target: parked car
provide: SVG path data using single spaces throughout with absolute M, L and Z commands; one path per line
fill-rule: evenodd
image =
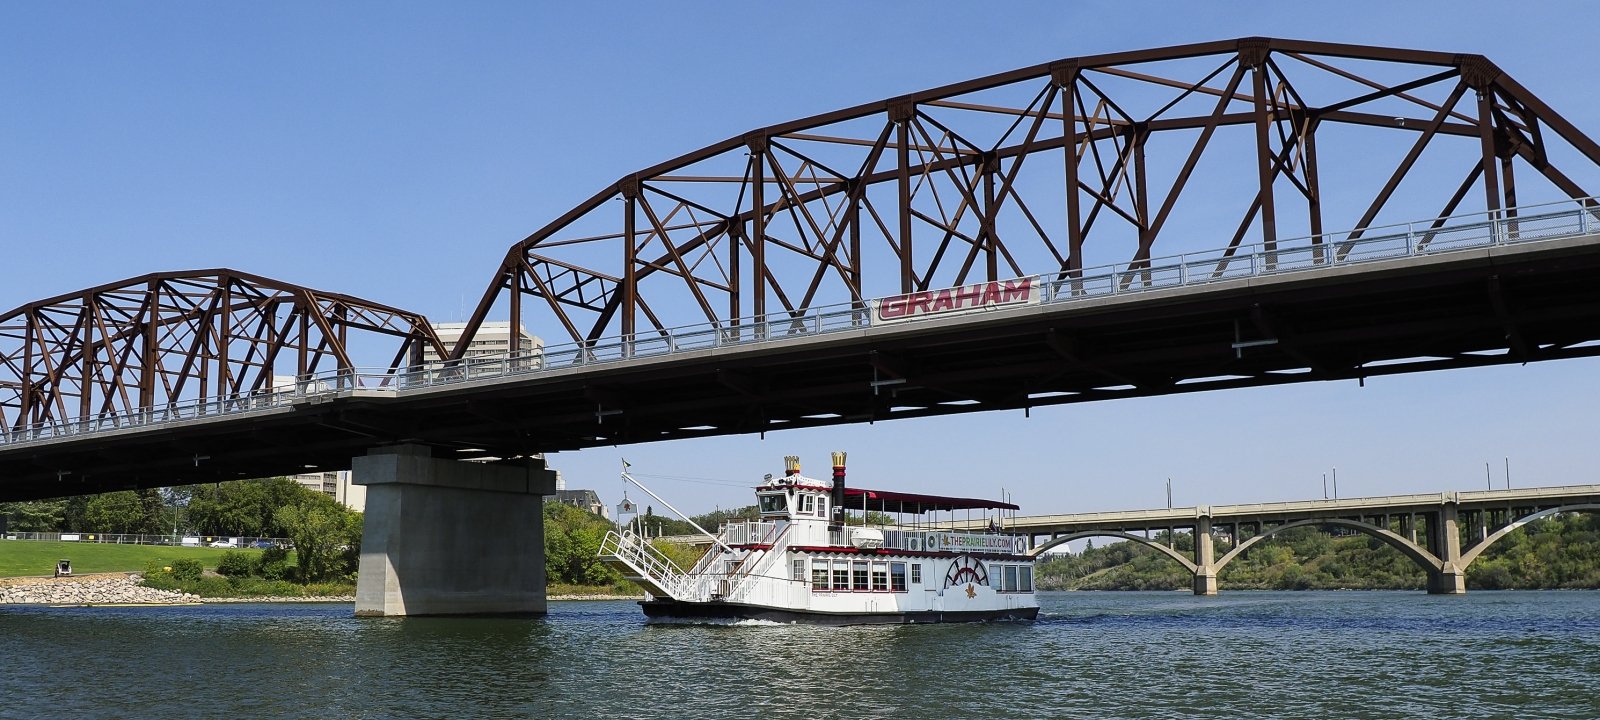
M 217 548 L 235 548 L 239 547 L 236 539 L 232 538 L 222 538 L 210 543 L 210 547 Z
M 249 548 L 266 549 L 274 547 L 276 546 L 272 541 L 266 540 L 258 540 L 250 543 Z

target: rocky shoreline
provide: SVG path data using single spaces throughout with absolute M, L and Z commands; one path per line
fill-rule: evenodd
M 154 589 L 140 586 L 138 574 L 120 573 L 99 574 L 60 578 L 0 578 L 0 604 L 71 605 L 152 605 L 193 604 L 201 602 L 201 597 L 192 594 Z
M 141 576 L 136 573 L 100 573 L 61 578 L 41 577 L 0 578 L 0 605 L 14 604 L 88 606 L 103 605 L 148 605 L 266 603 L 354 603 L 354 595 L 314 597 L 288 596 L 225 598 L 202 598 L 193 594 L 162 590 L 140 586 Z M 636 600 L 633 596 L 595 594 L 551 595 L 549 601 Z

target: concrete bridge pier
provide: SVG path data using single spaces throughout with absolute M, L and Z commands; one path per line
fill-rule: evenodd
M 1431 594 L 1466 594 L 1465 569 L 1461 562 L 1462 557 L 1457 503 L 1445 502 L 1437 514 L 1437 522 L 1429 523 L 1430 543 L 1441 562 L 1439 569 L 1429 569 L 1427 591 Z
M 1209 516 L 1201 516 L 1196 519 L 1193 531 L 1195 574 L 1193 586 L 1194 595 L 1213 596 L 1218 594 L 1217 575 L 1212 537 L 1212 522 Z
M 356 616 L 455 615 L 510 615 L 543 614 L 546 610 L 543 538 L 543 496 L 555 493 L 555 472 L 544 468 L 542 461 L 527 461 L 520 465 L 494 464 L 435 459 L 427 446 L 404 444 L 373 449 L 353 461 L 353 481 L 368 489 L 356 601 Z

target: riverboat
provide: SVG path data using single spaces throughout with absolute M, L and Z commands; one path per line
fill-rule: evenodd
M 651 622 L 705 622 L 760 621 L 838 625 L 1034 620 L 1039 609 L 1034 590 L 1034 558 L 1028 554 L 1028 537 L 1001 533 L 1005 513 L 1019 508 L 1006 502 L 846 487 L 845 453 L 835 452 L 832 483 L 802 476 L 798 456 L 787 456 L 783 476 L 767 476 L 755 489 L 759 519 L 724 524 L 715 535 L 696 526 L 710 541 L 708 551 L 688 570 L 678 566 L 631 525 L 607 534 L 599 557 L 647 590 L 640 607 Z M 989 525 L 989 532 L 958 532 L 955 512 L 983 512 L 977 525 Z M 622 476 L 671 509 L 671 505 L 632 478 L 625 468 Z

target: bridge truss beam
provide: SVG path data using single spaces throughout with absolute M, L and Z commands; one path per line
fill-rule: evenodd
M 342 294 L 323 292 L 235 270 L 219 269 L 145 275 L 31 303 L 0 315 L 0 434 L 41 424 L 134 418 L 151 409 L 198 399 L 236 399 L 295 390 L 295 383 L 323 370 L 354 371 L 357 352 L 385 351 L 390 371 L 419 363 L 425 347 L 442 357 L 446 349 L 423 316 Z
M 1172 219 L 1209 198 L 1191 191 L 1201 170 L 1218 164 L 1230 185 L 1247 189 L 1232 199 L 1238 218 L 1219 272 L 1248 237 L 1272 249 L 1289 227 L 1333 246 L 1319 261 L 1337 261 L 1365 231 L 1325 235 L 1324 227 L 1369 228 L 1401 191 L 1412 191 L 1420 162 L 1443 164 L 1461 173 L 1454 192 L 1414 191 L 1439 201 L 1440 218 L 1477 208 L 1514 221 L 1519 179 L 1538 178 L 1571 199 L 1589 196 L 1556 159 L 1576 157 L 1585 168 L 1600 164 L 1600 147 L 1483 56 L 1264 38 L 1232 40 L 1061 60 L 759 129 L 626 176 L 509 249 L 453 353 L 461 358 L 475 330 L 492 314 L 509 314 L 515 326 L 535 312 L 577 341 L 664 334 L 672 326 L 707 322 L 726 327 L 796 317 L 817 306 L 863 302 L 870 297 L 1050 271 L 1072 278 L 1083 271 L 1088 255 L 1147 264 Z M 1363 163 L 1397 139 L 1405 152 L 1386 168 Z M 1346 199 L 1335 204 L 1323 190 L 1324 178 L 1336 178 Z

